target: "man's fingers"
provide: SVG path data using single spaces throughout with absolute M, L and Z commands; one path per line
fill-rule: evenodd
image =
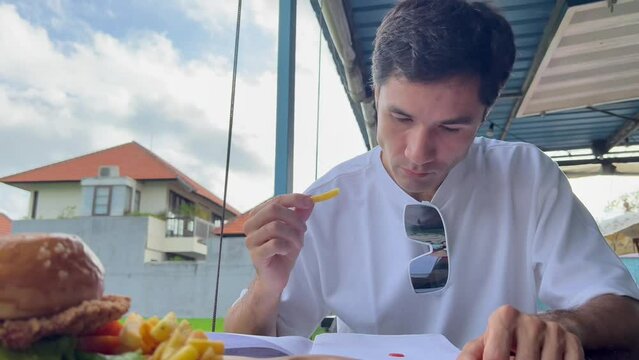
M 281 239 L 293 243 L 302 243 L 304 230 L 280 221 L 274 220 L 256 230 L 252 234 L 246 238 L 246 245 L 249 250 L 261 246 L 268 241 L 272 239 Z
M 290 201 L 284 201 L 276 199 L 262 205 L 259 211 L 252 211 L 244 226 L 244 231 L 247 235 L 253 232 L 271 222 L 279 220 L 295 227 L 303 233 L 306 229 L 305 222 L 311 211 L 304 207 L 295 208 L 296 210 L 291 209 L 290 206 L 284 205 Z M 297 195 L 306 196 L 307 200 L 310 201 L 310 209 L 313 209 L 313 203 L 306 195 L 296 194 L 288 194 L 291 195 Z M 292 201 L 293 203 L 298 202 L 304 203 L 305 202 L 300 200 L 298 201 Z M 305 211 L 309 214 L 297 213 Z
M 547 322 L 545 329 L 543 348 L 541 352 L 541 359 L 563 359 L 566 348 L 566 332 L 558 323 L 554 322 Z
M 497 309 L 489 318 L 488 327 L 486 331 L 483 354 L 483 358 L 490 359 L 508 359 L 512 350 L 515 333 L 514 332 L 517 320 L 521 313 L 511 306 L 505 305 Z
M 511 306 L 506 305 L 500 307 L 490 316 L 487 329 L 481 337 L 465 346 L 459 359 L 509 359 L 511 351 L 515 351 L 514 359 L 553 359 L 584 360 L 584 353 L 580 340 L 576 335 L 568 331 L 559 323 L 543 319 L 538 316 L 523 314 Z M 478 356 L 477 351 L 482 351 Z
M 483 349 L 484 351 L 484 345 L 483 336 L 481 337 L 469 342 L 463 347 L 459 356 L 457 359 L 460 360 L 477 360 L 482 359 Z
M 584 360 L 585 356 L 581 342 L 578 337 L 574 333 L 566 333 L 565 342 L 566 342 L 565 349 L 564 360 Z
M 314 203 L 309 195 L 302 194 L 298 193 L 290 193 L 292 194 L 287 194 L 275 197 L 273 201 L 285 207 L 292 208 L 297 208 L 310 209 L 314 207 Z
M 544 345 L 546 324 L 543 321 L 533 317 L 524 315 L 519 317 L 516 332 L 515 331 L 516 337 L 514 340 L 516 351 L 515 360 L 532 359 L 540 359 L 542 346 L 545 348 L 546 344 Z M 557 359 L 557 357 L 553 357 L 552 359 Z
M 255 249 L 255 254 L 257 258 L 263 259 L 267 259 L 273 256 L 278 255 L 286 256 L 294 252 L 299 252 L 301 248 L 290 241 L 283 239 L 270 239 L 261 246 Z

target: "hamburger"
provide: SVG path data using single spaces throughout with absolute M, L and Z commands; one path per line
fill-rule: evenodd
M 10 359 L 47 360 L 83 360 L 104 359 L 104 356 L 85 352 L 79 339 L 96 338 L 95 334 L 108 325 L 119 319 L 130 309 L 130 299 L 122 296 L 104 295 L 104 267 L 91 249 L 76 236 L 63 234 L 19 234 L 0 237 L 0 360 Z M 115 359 L 144 359 L 140 354 L 132 353 L 111 357 Z

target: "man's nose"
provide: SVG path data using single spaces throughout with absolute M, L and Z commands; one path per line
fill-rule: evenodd
M 436 148 L 432 130 L 425 128 L 420 128 L 418 129 L 414 129 L 408 137 L 405 152 L 405 157 L 414 164 L 419 165 L 425 164 L 433 160 L 436 155 Z

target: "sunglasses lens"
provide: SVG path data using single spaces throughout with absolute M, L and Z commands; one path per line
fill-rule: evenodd
M 416 293 L 424 293 L 431 292 L 442 289 L 446 284 L 448 279 L 449 269 L 446 236 L 443 220 L 440 213 L 434 206 L 422 204 L 412 204 L 406 206 L 404 214 L 404 224 L 407 237 L 415 241 L 429 246 L 432 250 L 427 253 L 416 258 L 411 261 L 409 267 L 411 283 Z
M 411 239 L 425 244 L 429 244 L 433 246 L 433 251 L 439 250 L 445 247 L 446 237 L 442 218 L 437 209 L 431 206 L 414 204 L 415 205 L 407 205 L 404 214 L 404 223 L 407 236 Z
M 410 277 L 412 286 L 416 293 L 426 293 L 436 291 L 441 289 L 445 286 L 448 279 L 448 256 L 438 256 L 434 254 L 426 254 L 416 258 L 410 262 Z

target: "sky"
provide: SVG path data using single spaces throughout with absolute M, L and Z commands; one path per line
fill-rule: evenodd
M 26 0 L 0 1 L 0 155 L 0 177 L 10 175 L 132 141 L 140 143 L 222 198 L 228 130 L 237 2 L 200 0 L 150 1 Z M 274 184 L 277 44 L 277 8 L 273 0 L 250 0 L 243 3 L 228 195 L 228 204 L 244 212 L 273 195 Z M 320 175 L 335 165 L 366 150 L 330 54 L 319 34 L 319 27 L 309 2 L 299 2 L 297 18 L 294 191 L 303 191 L 315 178 L 316 167 Z M 13 219 L 23 219 L 28 213 L 29 194 L 25 191 L 0 183 L 0 210 Z M 318 142 L 317 165 L 316 160 L 316 138 Z
M 152 1 L 148 0 L 28 0 L 12 1 L 0 0 L 0 155 L 0 178 L 92 152 L 134 141 L 148 148 L 221 198 L 223 194 L 237 2 L 231 1 L 185 0 Z M 228 204 L 245 212 L 273 195 L 274 183 L 277 43 L 277 8 L 274 0 L 252 0 L 243 2 L 228 198 Z M 365 151 L 365 146 L 325 42 L 321 41 L 317 21 L 308 1 L 299 1 L 297 14 L 295 139 L 293 191 L 303 191 L 314 179 L 335 165 Z M 614 198 L 639 189 L 638 177 L 598 176 L 571 180 L 573 190 L 596 218 L 610 217 L 603 209 Z M 25 191 L 0 183 L 0 210 L 13 219 L 23 219 L 28 213 L 29 194 Z

